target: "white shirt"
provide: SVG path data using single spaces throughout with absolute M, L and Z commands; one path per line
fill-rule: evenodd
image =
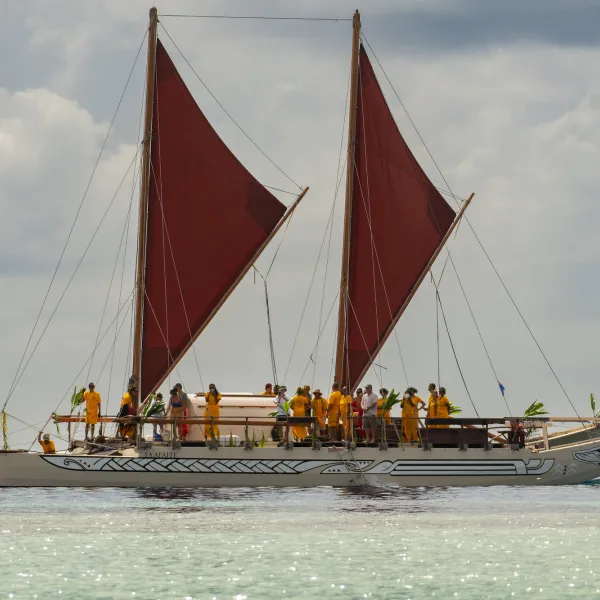
M 288 414 L 284 407 L 284 404 L 289 401 L 289 400 L 285 394 L 286 393 L 282 393 L 277 396 L 274 401 L 277 409 L 277 416 L 287 416 Z
M 371 392 L 370 394 L 365 393 L 362 398 L 361 405 L 364 412 L 364 416 L 377 416 L 377 409 L 378 397 L 375 393 Z

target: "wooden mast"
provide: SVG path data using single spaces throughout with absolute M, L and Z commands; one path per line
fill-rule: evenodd
M 141 179 L 137 257 L 136 282 L 136 299 L 134 323 L 133 354 L 132 380 L 138 388 L 138 393 L 133 394 L 133 406 L 137 410 L 139 403 L 140 379 L 142 358 L 141 353 L 145 284 L 147 223 L 148 219 L 148 205 L 151 169 L 151 147 L 155 77 L 158 15 L 157 10 L 154 6 L 149 13 L 148 45 L 144 129 L 142 145 L 141 168 Z
M 350 263 L 350 253 L 352 210 L 354 190 L 354 166 L 356 126 L 358 102 L 359 49 L 360 45 L 360 15 L 357 9 L 353 19 L 353 33 L 349 106 L 349 123 L 347 153 L 347 172 L 344 223 L 342 260 L 340 284 L 336 358 L 335 379 L 340 385 L 344 385 L 345 381 L 344 372 L 347 334 L 348 290 Z

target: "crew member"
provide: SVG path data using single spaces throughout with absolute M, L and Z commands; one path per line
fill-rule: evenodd
M 308 403 L 308 399 L 305 394 L 305 389 L 302 387 L 298 387 L 296 394 L 291 400 L 289 405 L 293 412 L 293 417 L 305 417 L 309 406 Z M 292 430 L 294 437 L 297 441 L 303 441 L 308 435 L 307 427 L 304 425 L 293 425 Z
M 273 386 L 271 383 L 267 383 L 266 382 L 264 391 L 259 395 L 263 396 L 267 396 L 271 397 L 275 396 L 275 394 L 273 390 Z
M 91 437 L 94 438 L 95 426 L 97 424 L 100 417 L 100 410 L 101 398 L 99 393 L 95 391 L 95 383 L 89 383 L 88 389 L 83 396 L 86 405 L 85 414 L 85 439 L 88 440 L 88 432 L 91 427 Z
M 50 438 L 50 434 L 44 434 L 42 440 L 42 431 L 40 431 L 38 435 L 38 441 L 42 448 L 44 454 L 55 454 L 56 452 L 55 446 L 54 442 Z
M 315 389 L 313 393 L 314 397 L 311 402 L 312 416 L 316 417 L 319 430 L 319 435 L 323 436 L 326 432 L 327 402 L 322 396 L 320 389 Z
M 339 437 L 340 406 L 342 396 L 339 390 L 340 387 L 338 383 L 333 383 L 332 388 L 332 392 L 329 398 L 328 403 L 327 415 L 328 419 L 328 426 L 330 441 L 338 441 Z
M 219 435 L 218 419 L 220 414 L 219 402 L 221 401 L 221 395 L 218 391 L 215 385 L 211 383 L 209 386 L 209 392 L 205 393 L 206 405 L 204 415 L 205 419 L 214 419 L 210 424 L 206 425 L 205 434 L 206 439 L 218 439 Z
M 418 390 L 413 387 L 409 387 L 406 391 L 403 399 L 401 403 L 402 409 L 402 425 L 404 438 L 407 443 L 419 442 L 418 423 L 419 409 L 425 408 L 425 404 L 421 398 L 416 395 Z
M 437 416 L 439 418 L 450 418 L 450 414 L 451 404 L 447 396 L 445 387 L 440 387 L 439 394 L 436 402 Z M 438 425 L 437 428 L 449 428 L 448 424 L 443 425 Z
M 350 423 L 349 418 L 351 415 L 353 397 L 347 393 L 347 387 L 343 385 L 341 392 L 340 411 L 340 415 L 342 426 L 342 431 L 343 439 L 348 439 L 349 433 L 349 425 Z

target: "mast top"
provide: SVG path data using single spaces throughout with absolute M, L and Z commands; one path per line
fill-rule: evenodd
M 154 5 L 150 10 L 149 12 L 149 16 L 150 20 L 152 20 L 156 19 L 158 15 L 157 13 L 157 9 Z

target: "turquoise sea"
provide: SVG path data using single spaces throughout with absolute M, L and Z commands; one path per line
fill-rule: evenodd
M 506 599 L 511 597 L 552 599 L 600 597 L 600 484 L 559 488 L 516 488 L 422 489 L 378 488 L 361 490 L 319 489 L 238 489 L 234 490 L 0 489 L 0 598 L 21 599 L 224 599 L 247 600 L 280 598 L 363 599 Z

